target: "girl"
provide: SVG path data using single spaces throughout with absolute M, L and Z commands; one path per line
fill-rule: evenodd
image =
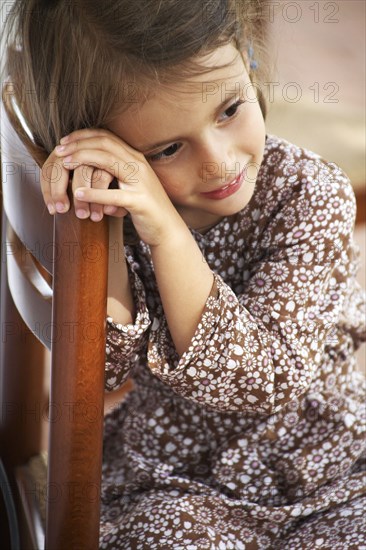
M 107 549 L 334 549 L 365 548 L 362 525 L 365 488 L 363 473 L 364 430 L 363 381 L 356 369 L 354 352 L 365 339 L 365 295 L 355 281 L 358 253 L 352 238 L 356 207 L 351 183 L 337 166 L 264 130 L 265 108 L 256 73 L 262 25 L 256 2 L 172 0 L 50 2 L 35 0 L 16 2 L 10 21 L 15 23 L 15 47 L 7 62 L 18 103 L 40 152 L 47 152 L 41 185 L 50 214 L 70 209 L 66 189 L 71 176 L 76 216 L 97 221 L 104 215 L 110 215 L 111 250 L 119 254 L 110 254 L 106 374 L 106 389 L 113 390 L 132 378 L 134 388 L 123 403 L 106 416 L 100 548 Z

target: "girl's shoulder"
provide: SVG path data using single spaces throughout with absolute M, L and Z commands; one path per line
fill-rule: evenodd
M 258 174 L 258 192 L 261 203 L 266 202 L 272 203 L 285 202 L 297 195 L 305 195 L 309 198 L 315 196 L 324 198 L 336 195 L 354 200 L 354 192 L 349 178 L 337 163 L 326 159 L 307 148 L 294 144 L 283 138 L 267 133 L 263 159 Z
M 234 221 L 245 235 L 245 244 L 260 252 L 261 248 L 267 249 L 270 245 L 283 246 L 292 234 L 301 240 L 302 228 L 312 228 L 312 234 L 332 235 L 341 231 L 350 236 L 355 221 L 356 211 L 356 200 L 350 180 L 340 167 L 334 162 L 326 160 L 318 154 L 304 147 L 299 146 L 272 134 L 267 134 L 263 159 L 260 166 L 253 196 L 245 208 L 235 217 Z
M 319 183 L 323 183 L 325 173 L 330 174 L 334 177 L 340 178 L 349 181 L 347 176 L 336 162 L 326 159 L 319 154 L 305 147 L 297 145 L 285 139 L 272 134 L 266 134 L 266 137 L 263 160 L 258 174 L 259 178 L 265 174 L 268 176 L 283 176 L 292 183 L 301 177 L 303 182 L 318 178 Z

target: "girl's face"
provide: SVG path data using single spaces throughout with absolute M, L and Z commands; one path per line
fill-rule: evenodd
M 243 58 L 233 45 L 225 45 L 202 59 L 205 66 L 213 68 L 208 73 L 190 78 L 173 86 L 159 86 L 154 95 L 145 102 L 132 104 L 130 108 L 114 119 L 108 128 L 136 150 L 142 152 L 161 182 L 166 192 L 187 225 L 195 229 L 204 228 L 216 224 L 221 218 L 238 212 L 251 200 L 257 175 L 263 156 L 265 140 L 265 126 L 259 104 L 255 97 L 255 91 L 251 84 Z M 228 62 L 232 63 L 227 67 L 220 69 L 214 68 Z

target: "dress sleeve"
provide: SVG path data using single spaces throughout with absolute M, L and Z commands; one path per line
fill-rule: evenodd
M 146 349 L 148 336 L 148 329 L 150 325 L 150 320 L 146 300 L 145 292 L 143 284 L 137 273 L 136 265 L 131 254 L 126 251 L 126 257 L 128 269 L 136 311 L 136 317 L 134 323 L 124 325 L 114 322 L 111 317 L 107 317 L 106 356 L 105 379 L 105 389 L 108 391 L 116 390 L 125 382 L 129 375 L 130 371 L 138 359 L 140 353 L 146 353 Z
M 154 320 L 151 331 L 148 352 L 149 365 L 153 373 L 183 397 L 197 402 L 208 408 L 224 411 L 234 411 L 272 414 L 307 390 L 322 362 L 327 338 L 334 330 L 343 307 L 348 281 L 348 266 L 352 249 L 351 245 L 356 209 L 354 193 L 349 181 L 339 168 L 323 163 L 316 178 L 307 178 L 307 183 L 298 186 L 270 220 L 257 243 L 255 260 L 244 266 L 244 290 L 237 296 L 217 273 L 214 287 L 207 301 L 198 327 L 188 349 L 180 358 L 172 353 L 168 330 L 165 320 Z

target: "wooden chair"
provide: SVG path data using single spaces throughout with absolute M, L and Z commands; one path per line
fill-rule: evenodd
M 108 243 L 108 222 L 94 223 L 88 220 L 78 220 L 73 212 L 51 218 L 44 205 L 39 186 L 40 168 L 20 138 L 24 131 L 19 124 L 14 130 L 15 121 L 2 105 L 1 148 L 3 207 L 1 281 L 1 336 L 0 395 L 1 402 L 0 453 L 18 509 L 21 550 L 44 547 L 51 550 L 98 549 L 102 446 Z M 36 502 L 37 490 L 29 477 L 26 463 L 40 451 L 41 420 L 47 419 L 49 432 L 47 480 L 45 534 L 40 523 Z M 51 367 L 48 407 L 44 394 L 45 357 L 44 348 L 50 349 Z

